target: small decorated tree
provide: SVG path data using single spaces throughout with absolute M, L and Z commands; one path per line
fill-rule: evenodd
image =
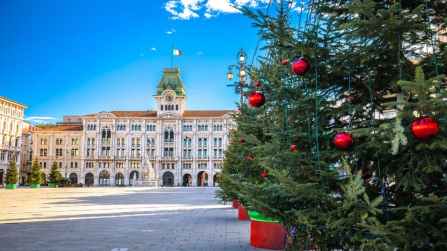
M 37 161 L 34 161 L 32 165 L 31 176 L 31 186 L 32 188 L 36 188 L 40 187 L 41 181 L 41 168 Z
M 6 181 L 7 185 L 6 188 L 9 189 L 14 189 L 16 188 L 16 184 L 18 181 L 18 174 L 15 161 L 11 160 L 13 161 L 10 161 L 9 166 L 7 170 L 6 177 Z
M 62 176 L 58 169 L 57 163 L 55 162 L 53 162 L 50 173 L 49 177 L 49 181 L 48 185 L 51 187 L 56 187 L 57 184 L 62 180 Z

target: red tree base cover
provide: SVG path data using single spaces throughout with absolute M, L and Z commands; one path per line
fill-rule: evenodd
M 243 207 L 244 206 L 240 204 L 238 208 L 238 219 L 241 220 L 249 220 L 249 216 L 247 210 Z
M 232 207 L 236 209 L 239 207 L 240 203 L 238 200 L 234 199 L 232 202 Z
M 281 250 L 285 248 L 285 242 L 287 234 L 284 228 L 281 224 L 277 223 L 266 222 L 256 221 L 251 221 L 250 228 L 250 243 L 253 247 L 260 248 L 275 250 Z

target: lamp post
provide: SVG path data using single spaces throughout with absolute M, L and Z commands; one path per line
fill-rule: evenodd
M 247 84 L 247 80 L 246 63 L 247 55 L 243 49 L 240 49 L 240 50 L 237 55 L 237 63 L 235 64 L 230 65 L 228 68 L 227 76 L 227 80 L 232 81 L 234 78 L 234 83 L 232 84 L 227 85 L 227 86 L 232 87 L 234 87 L 235 91 L 235 93 L 240 95 L 240 103 L 242 106 L 244 94 L 244 88 L 248 86 Z M 235 73 L 237 74 L 237 78 L 235 80 L 234 77 Z

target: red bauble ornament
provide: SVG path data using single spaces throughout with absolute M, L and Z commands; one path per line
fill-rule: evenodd
M 344 149 L 348 149 L 353 143 L 353 138 L 351 134 L 347 132 L 340 132 L 336 134 L 332 141 L 336 148 L 344 150 Z
M 303 58 L 300 58 L 292 62 L 291 66 L 291 70 L 296 74 L 299 75 L 303 75 L 308 72 L 311 66 L 309 61 L 307 59 Z
M 264 170 L 263 170 L 260 175 L 262 176 L 260 177 L 266 178 L 268 175 L 268 171 Z
M 260 81 L 256 81 L 255 83 L 255 87 L 259 87 L 258 88 L 262 86 L 261 82 Z
M 411 129 L 412 133 L 416 139 L 423 140 L 427 140 L 435 136 L 439 133 L 440 128 L 439 127 L 439 123 L 432 118 L 430 117 L 423 117 L 417 119 L 413 121 L 411 125 Z
M 262 106 L 265 102 L 265 97 L 263 93 L 261 92 L 255 91 L 257 92 L 251 92 L 253 93 L 249 94 L 248 99 L 249 104 L 253 107 L 258 107 Z
M 290 151 L 292 152 L 296 152 L 297 150 L 297 145 L 296 144 L 292 144 L 290 147 Z
M 241 145 L 242 144 L 246 143 L 245 142 L 245 141 L 242 137 L 240 140 Z
M 281 64 L 284 65 L 288 65 L 289 64 L 289 60 L 287 59 L 283 59 L 282 61 L 281 59 Z

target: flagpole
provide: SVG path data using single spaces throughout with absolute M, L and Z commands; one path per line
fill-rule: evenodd
M 170 54 L 171 52 L 171 68 L 175 67 L 174 66 L 173 63 L 174 65 L 174 42 L 172 42 L 172 46 L 171 50 Z

